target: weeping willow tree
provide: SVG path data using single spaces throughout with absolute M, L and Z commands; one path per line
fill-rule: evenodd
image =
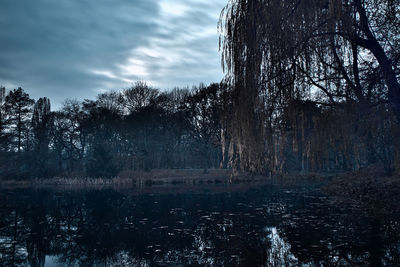
M 399 121 L 400 117 L 400 87 L 399 83 L 400 55 L 400 0 L 394 0 L 239 0 L 231 0 L 221 12 L 219 27 L 221 35 L 220 46 L 222 53 L 222 66 L 226 74 L 225 81 L 232 85 L 233 109 L 230 126 L 231 140 L 231 157 L 238 157 L 234 162 L 242 168 L 254 172 L 262 172 L 275 169 L 276 140 L 277 134 L 274 128 L 283 109 L 294 100 L 311 100 L 320 105 L 340 107 L 345 103 L 355 103 L 356 109 L 361 115 L 380 103 L 389 102 L 391 109 Z

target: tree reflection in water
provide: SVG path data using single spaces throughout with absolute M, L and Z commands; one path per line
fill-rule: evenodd
M 213 193 L 207 192 L 168 194 L 143 194 L 132 189 L 130 193 L 110 189 L 102 190 L 73 190 L 31 189 L 3 190 L 0 195 L 0 265 L 5 266 L 21 265 L 44 266 L 53 264 L 87 266 L 118 266 L 187 265 L 310 266 L 397 265 L 400 261 L 400 238 L 399 219 L 395 217 L 381 217 L 335 203 L 315 189 L 293 188 L 289 190 L 268 185 L 237 192 Z M 171 187 L 172 192 L 177 187 Z

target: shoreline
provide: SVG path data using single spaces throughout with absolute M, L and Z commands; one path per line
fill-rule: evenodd
M 280 186 L 306 185 L 320 185 L 322 192 L 339 199 L 346 200 L 355 203 L 369 203 L 368 206 L 380 201 L 381 199 L 394 198 L 399 200 L 394 203 L 400 203 L 400 178 L 397 174 L 389 176 L 379 168 L 375 167 L 369 167 L 357 171 L 345 173 L 308 173 L 306 174 L 296 173 L 281 175 L 273 175 L 272 177 L 260 175 L 251 175 L 243 173 L 236 176 L 232 176 L 232 171 L 228 169 L 210 169 L 206 172 L 202 169 L 164 169 L 152 170 L 148 172 L 136 171 L 120 173 L 118 177 L 108 178 L 73 177 L 71 176 L 25 180 L 9 179 L 0 179 L 0 187 L 17 187 L 58 186 L 85 187 L 108 186 L 134 186 L 139 187 L 157 185 L 185 185 L 208 184 L 225 184 L 246 183 L 269 182 L 272 184 Z
M 175 185 L 180 184 L 208 184 L 256 182 L 272 182 L 281 185 L 310 184 L 317 183 L 325 183 L 331 181 L 340 174 L 334 173 L 293 173 L 281 175 L 274 175 L 270 176 L 264 175 L 254 175 L 243 173 L 233 176 L 231 169 L 210 169 L 206 172 L 202 169 L 156 169 L 148 172 L 140 171 L 125 172 L 121 173 L 116 177 L 98 177 L 60 176 L 49 178 L 15 179 L 0 179 L 0 186 L 12 186 L 63 185 L 85 185 L 89 186 L 104 185 L 156 185 L 171 184 Z
M 0 186 L 6 186 L 25 187 L 42 185 L 55 186 L 60 185 L 81 186 L 116 185 L 114 186 L 131 185 L 147 186 L 156 185 L 171 184 L 175 185 L 180 184 L 212 184 L 229 183 L 252 182 L 258 182 L 272 180 L 268 177 L 259 175 L 257 176 L 252 176 L 244 174 L 233 177 L 231 175 L 231 170 L 225 169 L 210 169 L 206 172 L 202 169 L 165 169 L 161 170 L 154 170 L 147 172 L 141 171 L 125 172 L 116 177 L 107 178 L 103 177 L 94 178 L 90 177 L 66 176 L 47 178 L 38 178 L 18 180 L 14 179 L 0 179 Z
M 11 189 L 61 188 L 71 190 L 112 188 L 116 190 L 137 190 L 153 192 L 157 189 L 163 192 L 186 192 L 188 187 L 195 188 L 194 192 L 203 188 L 210 188 L 210 186 L 222 186 L 218 192 L 231 191 L 233 186 L 246 188 L 256 186 L 260 184 L 267 184 L 284 188 L 293 186 L 318 187 L 321 192 L 335 201 L 377 214 L 387 215 L 396 213 L 400 214 L 400 175 L 388 175 L 377 167 L 369 167 L 357 171 L 345 173 L 320 173 L 298 174 L 275 175 L 271 177 L 262 175 L 254 176 L 243 174 L 232 177 L 231 170 L 223 169 L 211 169 L 205 174 L 202 169 L 153 170 L 149 172 L 137 172 L 125 173 L 119 177 L 109 178 L 58 177 L 43 179 L 21 180 L 0 180 L 0 189 Z
M 255 182 L 265 182 L 270 181 L 281 185 L 285 185 L 321 183 L 326 183 L 344 174 L 340 173 L 301 173 L 279 174 L 270 176 L 264 175 L 254 175 L 246 173 L 240 173 L 236 175 L 232 175 L 232 170 L 228 169 L 209 169 L 205 173 L 203 169 L 155 169 L 147 172 L 143 171 L 122 172 L 117 177 L 82 177 L 70 175 L 71 176 L 59 176 L 48 178 L 16 179 L 5 179 L 0 177 L 0 186 L 18 186 L 57 185 L 85 185 L 89 186 L 104 185 L 138 185 L 187 184 L 207 184 Z

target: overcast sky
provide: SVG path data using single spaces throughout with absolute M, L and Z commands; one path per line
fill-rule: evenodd
M 219 82 L 222 77 L 218 47 L 218 39 L 217 24 L 220 12 L 228 0 L 0 0 L 0 84 L 12 89 L 21 86 L 35 99 L 44 96 L 50 97 L 53 107 L 57 108 L 65 98 L 94 98 L 98 93 L 108 90 L 120 90 L 126 88 L 136 80 L 143 80 L 160 89 L 195 85 L 201 82 Z

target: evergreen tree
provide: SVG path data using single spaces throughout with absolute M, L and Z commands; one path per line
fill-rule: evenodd
M 34 104 L 34 100 L 29 97 L 29 94 L 25 93 L 23 89 L 20 87 L 17 89 L 15 89 L 9 92 L 5 99 L 5 107 L 7 122 L 9 126 L 10 133 L 13 140 L 16 144 L 15 147 L 19 154 L 20 153 L 23 143 L 24 134 L 29 126 L 30 119 L 32 112 L 32 105 Z

